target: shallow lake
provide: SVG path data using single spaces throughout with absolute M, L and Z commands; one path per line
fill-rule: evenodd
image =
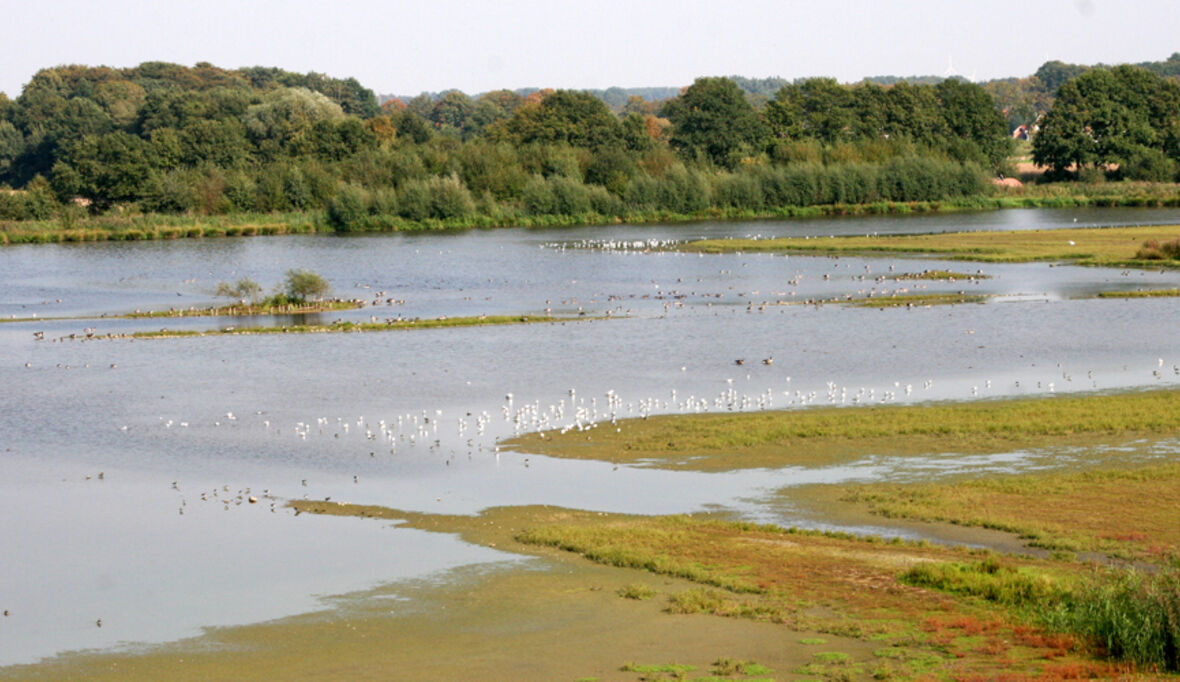
M 1053 459 L 1022 452 L 988 458 L 934 457 L 918 465 L 872 456 L 845 468 L 692 473 L 552 459 L 498 450 L 495 441 L 512 433 L 656 413 L 973 399 L 1179 384 L 1178 299 L 1100 300 L 1085 297 L 1099 290 L 1180 287 L 1180 271 L 1128 271 L 1033 264 L 996 265 L 895 258 L 837 258 L 750 254 L 702 256 L 660 251 L 666 243 L 703 237 L 917 233 L 1180 222 L 1180 210 L 1077 209 L 817 220 L 337 237 L 312 236 L 10 247 L 0 250 L 0 319 L 0 346 L 0 609 L 0 665 L 32 661 L 64 651 L 167 641 L 199 634 L 201 627 L 254 622 L 329 607 L 319 598 L 478 563 L 519 561 L 515 556 L 384 523 L 293 515 L 282 503 L 306 496 L 431 512 L 472 513 L 496 505 L 547 504 L 620 512 L 665 513 L 718 509 L 785 524 L 805 521 L 768 502 L 781 487 L 811 482 L 936 475 L 969 467 L 1002 470 L 1045 465 Z M 564 323 L 367 333 L 84 340 L 67 337 L 169 328 L 205 329 L 246 322 L 239 319 L 96 319 L 99 315 L 213 305 L 217 283 L 247 276 L 270 288 L 290 268 L 309 268 L 328 278 L 337 294 L 380 304 L 323 316 L 324 321 L 546 312 L 578 318 Z M 915 293 L 960 291 L 998 295 L 986 304 L 884 310 L 784 303 L 899 290 Z M 935 268 L 982 273 L 989 279 L 901 283 L 887 276 Z

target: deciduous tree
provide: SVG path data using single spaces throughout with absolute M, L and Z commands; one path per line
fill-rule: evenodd
M 730 79 L 718 77 L 699 78 L 678 97 L 665 103 L 662 114 L 673 124 L 673 131 L 669 141 L 672 147 L 687 158 L 702 158 L 724 167 L 732 167 L 744 156 L 758 151 L 767 138 L 765 126 L 738 86 Z

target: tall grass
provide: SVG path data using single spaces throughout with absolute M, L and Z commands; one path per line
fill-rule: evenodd
M 1174 564 L 1150 573 L 1128 568 L 1100 572 L 1083 581 L 1054 579 L 1049 576 L 1003 565 L 993 558 L 975 564 L 923 562 L 906 571 L 899 579 L 904 583 L 961 595 L 973 596 L 1017 609 L 1025 617 L 1038 621 L 1050 630 L 1088 637 L 1111 657 L 1174 672 L 1180 672 L 1180 565 Z
M 1180 672 L 1180 565 L 1172 564 L 1152 573 L 1128 569 L 1102 575 L 1091 580 L 1047 614 L 1046 620 L 1052 627 L 1092 637 L 1100 643 L 1112 657 L 1157 667 L 1172 672 Z

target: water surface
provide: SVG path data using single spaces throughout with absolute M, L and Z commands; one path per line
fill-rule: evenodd
M 217 283 L 247 276 L 270 288 L 291 268 L 309 268 L 328 278 L 337 294 L 380 304 L 330 316 L 353 320 L 541 312 L 598 319 L 551 324 L 356 334 L 230 336 L 161 340 L 54 341 L 60 336 L 243 324 L 241 319 L 70 319 L 0 323 L 0 606 L 12 614 L 0 622 L 0 664 L 30 661 L 66 650 L 178 639 L 207 626 L 254 622 L 324 607 L 320 597 L 475 563 L 513 561 L 511 556 L 386 523 L 292 515 L 281 503 L 302 497 L 380 504 L 407 510 L 470 514 L 495 505 L 542 504 L 649 514 L 719 509 L 788 524 L 800 519 L 765 502 L 778 487 L 814 482 L 931 476 L 977 466 L 1005 470 L 1054 464 L 1044 453 L 1008 453 L 977 462 L 950 455 L 916 464 L 872 456 L 845 467 L 704 473 L 663 471 L 499 451 L 497 438 L 542 427 L 580 428 L 638 414 L 970 399 L 1177 385 L 1176 299 L 1104 300 L 1081 298 L 1099 290 L 1180 287 L 1180 273 L 1022 264 L 951 264 L 931 259 L 802 257 L 765 254 L 690 255 L 647 250 L 648 244 L 702 237 L 901 233 L 1180 222 L 1180 210 L 1012 210 L 955 215 L 545 230 L 508 229 L 447 234 L 283 237 L 11 247 L 0 250 L 0 317 L 70 317 L 214 304 Z M 887 295 L 898 289 L 994 294 L 995 302 L 906 310 L 782 304 L 844 296 Z M 989 279 L 951 282 L 898 282 L 880 277 L 932 268 L 981 270 Z

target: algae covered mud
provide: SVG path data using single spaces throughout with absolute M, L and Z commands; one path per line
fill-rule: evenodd
M 0 325 L 0 431 L 4 436 L 0 473 L 0 610 L 0 665 L 95 660 L 71 652 L 117 648 L 129 652 L 202 634 L 201 628 L 253 623 L 317 612 L 329 622 L 348 621 L 351 611 L 326 595 L 355 595 L 364 605 L 401 619 L 433 603 L 409 585 L 463 583 L 454 571 L 551 570 L 517 553 L 403 525 L 299 514 L 286 501 L 324 499 L 469 518 L 491 506 L 552 505 L 611 513 L 672 514 L 709 510 L 786 525 L 832 526 L 780 500 L 777 489 L 801 484 L 937 478 L 965 471 L 1003 472 L 1084 460 L 1089 450 L 936 453 L 918 460 L 870 451 L 838 461 L 724 471 L 663 470 L 620 462 L 555 458 L 504 448 L 500 439 L 542 430 L 594 436 L 622 418 L 659 414 L 951 401 L 1176 386 L 1175 298 L 1093 299 L 1097 292 L 1177 289 L 1180 272 L 1052 266 L 1044 263 L 952 264 L 935 258 L 674 253 L 663 245 L 701 238 L 1031 229 L 1101 224 L 1178 224 L 1180 213 L 1168 210 L 1096 211 L 1015 211 L 902 218 L 387 235 L 16 246 L 0 250 L 0 316 L 22 320 Z M 379 314 L 368 308 L 296 320 L 278 318 L 168 319 L 168 329 L 196 331 L 232 325 L 365 323 L 374 314 L 426 319 L 510 315 L 614 318 L 610 322 L 437 328 L 392 334 L 266 334 L 149 341 L 127 338 L 90 342 L 85 333 L 124 335 L 160 329 L 160 320 L 101 317 L 142 310 L 212 306 L 217 283 L 246 277 L 271 283 L 290 267 L 311 268 L 328 279 L 337 297 L 370 299 L 379 290 L 398 302 Z M 986 295 L 984 304 L 877 308 L 770 304 L 893 294 Z M 970 280 L 893 278 L 936 270 L 987 275 Z M 781 664 L 735 649 L 714 654 L 752 659 L 783 672 Z M 1144 446 L 1135 457 L 1171 459 L 1172 451 Z M 1135 445 L 1113 443 L 1102 452 L 1111 457 Z M 349 642 L 341 629 L 317 634 Z M 883 533 L 870 518 L 855 527 Z M 267 634 L 255 646 L 281 646 Z

